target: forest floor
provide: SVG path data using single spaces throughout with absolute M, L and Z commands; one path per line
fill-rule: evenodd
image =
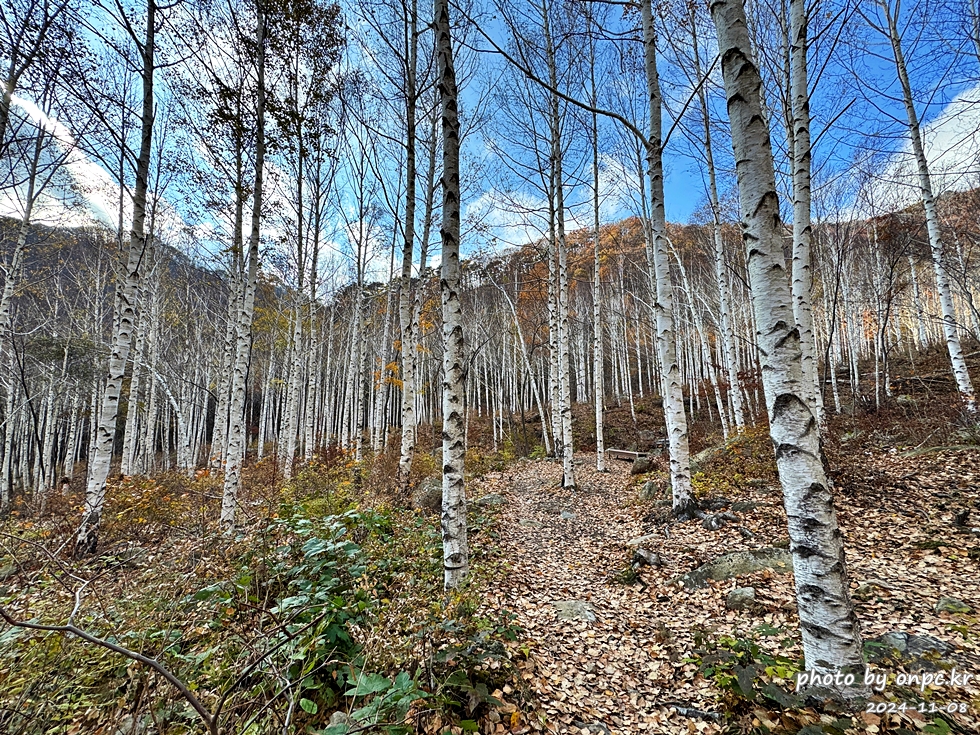
M 609 472 L 596 472 L 594 453 L 576 454 L 577 490 L 562 490 L 560 462 L 514 456 L 541 450 L 524 430 L 490 450 L 487 424 L 473 420 L 467 457 L 471 576 L 462 590 L 443 591 L 437 446 L 419 447 L 416 496 L 393 489 L 397 452 L 380 453 L 359 463 L 339 450 L 328 451 L 284 481 L 270 459 L 248 465 L 243 485 L 241 532 L 232 539 L 216 528 L 222 478 L 203 469 L 192 478 L 167 473 L 151 478 L 112 478 L 103 527 L 103 548 L 96 558 L 72 559 L 69 551 L 81 510 L 81 481 L 66 495 L 51 493 L 43 510 L 25 504 L 0 523 L 0 607 L 21 619 L 61 626 L 71 615 L 82 628 L 163 662 L 209 708 L 224 702 L 221 733 L 425 733 L 431 735 L 718 733 L 723 735 L 980 734 L 980 427 L 923 360 L 905 370 L 904 393 L 876 407 L 867 399 L 831 418 L 824 436 L 853 594 L 871 669 L 885 683 L 858 713 L 797 696 L 794 683 L 803 660 L 782 499 L 767 431 L 759 426 L 724 444 L 715 427 L 692 412 L 693 487 L 707 514 L 729 513 L 728 523 L 672 522 L 665 459 L 656 457 L 647 473 L 633 475 L 631 463 L 609 460 Z M 203 732 L 197 715 L 169 682 L 132 659 L 58 630 L 32 631 L 0 625 L 0 732 L 21 735 L 188 735 Z M 657 430 L 660 409 L 649 400 L 607 411 L 611 439 L 622 448 Z M 770 566 L 685 588 L 677 579 L 731 552 L 766 552 Z M 920 668 L 948 680 L 923 687 L 897 679 Z M 579 447 L 590 442 L 589 410 L 576 417 Z M 633 566 L 639 548 L 652 564 Z
M 954 598 L 975 609 L 980 598 L 980 481 L 980 451 L 975 447 L 918 453 L 879 446 L 856 431 L 835 455 L 839 520 L 844 534 L 852 588 L 866 643 L 891 632 L 910 634 L 912 647 L 939 647 L 914 663 L 887 645 L 868 643 L 877 674 L 887 674 L 887 684 L 866 711 L 851 717 L 819 703 L 795 701 L 792 677 L 802 661 L 792 573 L 767 569 L 689 591 L 673 580 L 726 552 L 788 546 L 780 491 L 770 462 L 755 458 L 765 435 L 733 442 L 707 462 L 694 479 L 702 491 L 716 489 L 737 506 L 739 521 L 713 531 L 695 521 L 667 526 L 667 500 L 639 500 L 638 489 L 647 476 L 631 477 L 629 463 L 613 460 L 607 473 L 596 472 L 594 453 L 576 456 L 577 491 L 562 491 L 560 463 L 521 460 L 503 472 L 485 476 L 481 490 L 506 497 L 501 528 L 502 556 L 510 561 L 508 573 L 487 591 L 482 606 L 515 612 L 526 657 L 521 673 L 537 711 L 522 730 L 571 733 L 806 732 L 980 732 L 980 628 L 976 612 L 936 612 L 940 598 Z M 975 676 L 967 686 L 898 687 L 895 675 L 918 667 L 952 666 Z M 642 547 L 659 555 L 662 567 L 644 566 L 630 575 L 635 539 L 643 538 Z M 735 587 L 755 589 L 755 601 L 745 609 L 728 610 L 725 598 Z M 940 718 L 947 708 L 967 711 Z M 738 676 L 738 666 L 752 674 L 749 680 Z M 498 723 L 496 732 L 511 731 Z

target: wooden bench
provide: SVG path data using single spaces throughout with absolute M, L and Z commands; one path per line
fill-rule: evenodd
M 617 449 L 606 449 L 605 454 L 607 459 L 618 459 L 632 462 L 639 458 L 648 456 L 648 453 Z

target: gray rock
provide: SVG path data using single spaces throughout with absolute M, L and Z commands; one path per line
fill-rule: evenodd
M 504 505 L 507 501 L 501 494 L 489 494 L 476 500 L 475 504 L 481 507 L 490 507 Z
M 756 509 L 759 505 L 759 503 L 752 501 L 739 501 L 732 504 L 731 509 L 733 512 L 740 513 L 748 512 Z
M 692 473 L 699 471 L 717 456 L 721 454 L 725 449 L 727 445 L 721 444 L 703 450 L 695 455 L 691 458 L 690 467 Z
M 441 477 L 431 477 L 425 479 L 416 489 L 413 494 L 413 506 L 415 509 L 430 513 L 440 513 L 442 509 L 442 481 Z
M 888 657 L 897 654 L 900 659 L 910 662 L 912 667 L 934 670 L 942 667 L 943 659 L 955 649 L 951 644 L 929 635 L 919 635 L 911 634 L 901 631 L 887 632 L 881 636 L 869 642 L 882 644 L 878 646 L 872 646 L 868 658 L 874 662 L 879 662 Z
M 635 459 L 631 468 L 631 475 L 638 475 L 646 473 L 652 470 L 653 466 L 652 459 L 645 457 L 639 457 Z
M 358 723 L 346 713 L 342 711 L 336 711 L 331 716 L 328 725 L 329 727 L 344 726 L 347 731 L 355 728 Z
M 558 618 L 565 620 L 581 620 L 589 622 L 594 622 L 596 618 L 595 614 L 590 604 L 584 601 L 578 600 L 553 601 L 552 604 L 556 609 Z
M 788 550 L 773 548 L 766 548 L 757 550 L 732 552 L 721 556 L 712 561 L 673 580 L 672 583 L 679 584 L 688 589 L 704 588 L 710 580 L 720 581 L 730 579 L 766 569 L 771 569 L 780 573 L 792 572 L 792 557 Z
M 698 502 L 702 510 L 719 511 L 731 505 L 731 501 L 727 498 L 723 497 L 711 497 Z
M 729 592 L 726 598 L 726 608 L 730 610 L 747 610 L 753 608 L 756 604 L 756 592 L 754 588 L 750 587 L 738 587 Z
M 654 541 L 659 537 L 655 534 L 650 534 L 634 538 L 627 541 L 626 544 L 628 546 L 639 546 L 652 541 Z
M 660 567 L 664 566 L 664 561 L 659 553 L 650 551 L 642 548 L 637 548 L 633 556 L 632 563 L 635 569 L 641 566 L 647 566 Z
M 707 530 L 718 530 L 726 525 L 730 522 L 738 522 L 739 517 L 731 513 L 725 512 L 715 514 L 706 516 L 702 521 L 702 526 Z
M 951 597 L 941 597 L 937 602 L 935 608 L 937 613 L 947 612 L 956 614 L 957 613 L 967 614 L 973 611 L 972 607 L 961 600 Z
M 563 510 L 560 514 L 560 518 L 564 520 L 573 520 L 577 517 L 575 513 L 567 510 Z
M 639 498 L 642 500 L 653 500 L 665 497 L 669 488 L 669 478 L 657 476 L 645 482 L 642 486 L 639 492 Z

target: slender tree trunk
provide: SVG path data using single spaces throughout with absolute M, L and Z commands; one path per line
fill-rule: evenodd
M 217 397 L 211 445 L 210 467 L 220 469 L 224 467 L 227 448 L 232 375 L 237 347 L 237 326 L 240 317 L 244 283 L 244 262 L 242 257 L 245 197 L 244 175 L 244 144 L 239 134 L 235 154 L 235 209 L 232 236 L 233 240 L 227 312 L 221 366 L 216 385 Z
M 917 348 L 924 349 L 928 343 L 928 338 L 926 332 L 926 317 L 920 293 L 920 288 L 916 265 L 912 256 L 908 254 L 907 258 L 912 286 L 913 305 L 915 310 L 917 326 Z
M 689 518 L 698 512 L 691 487 L 688 433 L 678 358 L 673 308 L 673 288 L 667 245 L 662 162 L 661 97 L 656 55 L 656 40 L 650 0 L 642 0 L 642 10 L 646 78 L 649 100 L 649 139 L 647 145 L 647 174 L 650 186 L 650 222 L 656 289 L 656 323 L 658 352 L 661 365 L 665 416 L 668 439 L 674 515 L 679 518 Z
M 247 436 L 244 415 L 248 359 L 250 348 L 258 265 L 265 154 L 265 109 L 266 105 L 265 82 L 265 18 L 261 3 L 256 2 L 256 44 L 257 84 L 255 108 L 255 150 L 254 181 L 249 244 L 245 268 L 241 308 L 236 317 L 235 350 L 232 372 L 229 413 L 228 449 L 226 454 L 224 483 L 220 517 L 221 526 L 226 533 L 234 531 L 237 506 L 237 499 Z
M 565 208 L 562 160 L 563 156 L 559 99 L 553 92 L 550 98 L 551 158 L 553 173 L 555 231 L 555 246 L 557 259 L 556 282 L 556 317 L 558 357 L 554 379 L 556 383 L 559 401 L 557 406 L 556 429 L 560 429 L 563 467 L 562 487 L 574 490 L 576 484 L 574 472 L 569 352 L 569 289 L 566 236 L 565 231 Z M 546 5 L 542 5 L 546 52 L 550 83 L 553 89 L 557 87 L 557 69 Z
M 823 673 L 853 672 L 858 677 L 854 688 L 839 692 L 845 696 L 860 693 L 864 663 L 859 625 L 850 597 L 843 545 L 824 464 L 816 418 L 806 399 L 799 332 L 795 325 L 792 294 L 782 252 L 779 206 L 769 134 L 761 109 L 761 77 L 753 61 L 744 9 L 740 0 L 713 0 L 710 10 L 717 32 L 735 156 L 747 262 L 770 428 L 788 521 L 806 668 Z
M 85 496 L 84 517 L 76 538 L 75 554 L 94 554 L 98 545 L 98 539 L 112 454 L 123 379 L 132 341 L 132 331 L 136 313 L 139 278 L 148 243 L 144 231 L 154 115 L 155 16 L 156 0 L 147 0 L 146 33 L 141 50 L 143 92 L 141 118 L 141 143 L 136 165 L 136 181 L 133 196 L 133 217 L 125 269 L 115 287 L 115 321 L 108 371 L 96 433 L 92 440 L 89 480 Z
M 289 367 L 289 384 L 287 398 L 286 420 L 283 429 L 285 436 L 285 450 L 283 454 L 283 477 L 288 480 L 292 475 L 297 453 L 297 442 L 300 420 L 300 386 L 305 383 L 304 366 L 305 359 L 303 320 L 304 314 L 303 303 L 303 278 L 301 274 L 297 290 L 291 343 L 291 363 Z
M 912 147 L 917 166 L 920 192 L 925 215 L 928 236 L 943 319 L 943 329 L 955 381 L 968 411 L 972 413 L 976 411 L 975 393 L 961 346 L 939 221 L 928 162 L 924 151 L 922 135 L 913 98 L 896 17 L 889 2 L 881 2 L 880 5 L 885 12 L 895 65 L 902 89 Z
M 404 238 L 399 293 L 399 319 L 401 331 L 401 441 L 398 476 L 399 486 L 404 490 L 408 485 L 415 452 L 416 440 L 416 361 L 417 339 L 413 310 L 414 298 L 412 283 L 412 269 L 414 256 L 417 183 L 417 134 L 416 130 L 417 110 L 416 74 L 418 45 L 417 28 L 417 3 L 413 0 L 410 7 L 408 48 L 406 58 L 405 98 L 406 104 L 406 179 L 404 225 Z M 420 274 L 425 267 L 426 263 L 420 263 Z
M 799 327 L 805 390 L 812 401 L 818 422 L 822 422 L 822 394 L 819 383 L 812 310 L 813 281 L 811 263 L 812 238 L 811 215 L 811 159 L 809 96 L 807 61 L 809 44 L 807 32 L 809 18 L 805 0 L 789 0 L 790 29 L 789 50 L 790 54 L 791 139 L 793 175 L 793 238 L 792 287 L 795 318 Z M 815 2 L 808 12 L 817 14 L 818 6 Z
M 438 64 L 438 85 L 441 102 L 443 151 L 442 266 L 441 280 L 444 346 L 443 374 L 443 493 L 441 525 L 443 537 L 445 584 L 446 589 L 460 587 L 468 572 L 468 553 L 464 475 L 464 377 L 465 363 L 462 315 L 460 300 L 461 275 L 460 260 L 460 181 L 459 166 L 460 128 L 458 116 L 458 96 L 450 24 L 448 0 L 435 0 L 435 27 Z
M 135 458 L 138 447 L 138 440 L 137 433 L 141 388 L 142 366 L 147 326 L 147 320 L 144 315 L 140 315 L 132 362 L 132 371 L 127 402 L 127 412 L 123 440 L 123 446 L 120 473 L 125 476 L 132 475 Z
M 604 419 L 604 364 L 602 331 L 603 327 L 601 307 L 601 237 L 599 203 L 599 168 L 597 115 L 593 114 L 592 120 L 593 152 L 592 168 L 593 178 L 593 318 L 593 379 L 596 437 L 596 469 L 601 472 L 605 472 Z M 593 91 L 596 89 L 593 69 Z

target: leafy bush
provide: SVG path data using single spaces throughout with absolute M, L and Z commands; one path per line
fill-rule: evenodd
M 757 701 L 761 698 L 780 708 L 798 707 L 802 701 L 792 693 L 794 676 L 802 669 L 802 662 L 789 657 L 767 651 L 751 638 L 724 635 L 713 641 L 708 639 L 703 631 L 695 631 L 696 657 L 690 660 L 698 664 L 703 677 L 713 680 L 723 693 L 723 698 L 730 709 L 737 710 L 740 704 Z M 756 632 L 763 636 L 773 636 L 783 634 L 782 630 L 766 625 L 756 627 Z M 793 638 L 785 637 L 778 643 L 782 649 L 793 645 Z

